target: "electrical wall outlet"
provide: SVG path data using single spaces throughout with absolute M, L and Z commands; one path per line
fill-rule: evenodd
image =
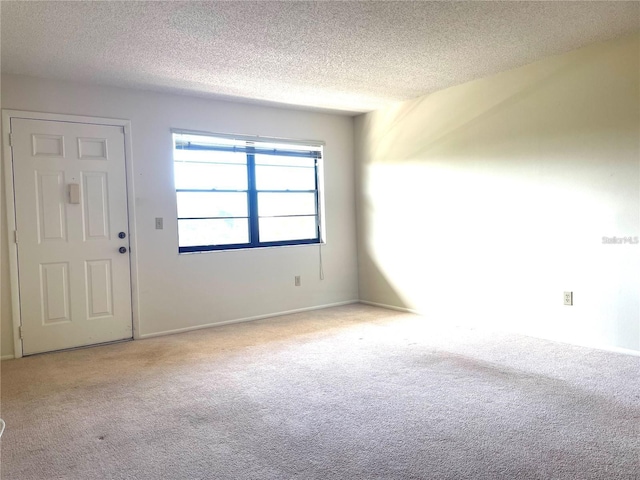
M 295 276 L 294 279 L 295 286 L 301 286 L 301 277 L 299 276 Z
M 159 230 L 163 229 L 163 218 L 161 217 L 156 217 L 155 220 L 155 229 L 159 229 Z
M 564 305 L 572 306 L 573 304 L 573 292 L 564 292 Z

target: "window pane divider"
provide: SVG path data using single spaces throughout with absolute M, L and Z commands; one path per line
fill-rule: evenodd
M 278 215 L 260 215 L 259 217 L 260 219 L 265 218 L 287 218 L 308 217 L 314 217 L 318 214 L 315 213 L 311 213 L 313 214 L 298 214 Z
M 247 193 L 249 190 L 243 190 L 223 189 L 176 189 L 176 192 L 180 193 L 183 192 L 192 193 L 190 192 L 197 193 Z
M 318 148 L 327 144 L 323 141 L 314 140 L 308 139 L 296 139 L 281 137 L 277 137 L 257 136 L 237 134 L 219 133 L 207 131 L 191 130 L 187 129 L 171 128 L 171 133 L 178 135 L 187 135 L 202 136 L 212 138 L 216 138 L 244 142 L 263 142 L 275 144 L 284 144 L 305 146 Z
M 251 243 L 259 243 L 258 203 L 256 186 L 255 163 L 255 155 L 248 153 L 247 156 L 248 183 L 249 189 L 248 195 L 249 223 L 250 233 L 249 238 Z
M 180 164 L 197 164 L 216 165 L 220 165 L 237 166 L 241 167 L 246 166 L 246 162 L 222 162 L 199 160 L 176 160 L 173 162 Z
M 293 165 L 284 165 L 272 164 L 256 163 L 256 167 L 266 167 L 287 168 L 306 169 L 315 169 L 315 166 Z
M 313 190 L 257 190 L 257 193 L 314 193 L 317 191 Z
M 309 158 L 317 159 L 322 157 L 320 152 L 312 150 L 308 151 L 302 150 L 288 150 L 263 147 L 248 146 L 226 145 L 217 145 L 199 144 L 190 141 L 176 140 L 175 145 L 175 150 L 190 151 L 212 151 L 240 153 L 264 155 L 268 155 L 286 157 Z
M 226 217 L 177 217 L 178 220 L 212 220 L 214 219 L 219 220 L 240 219 L 247 219 L 250 217 L 244 216 L 230 216 Z

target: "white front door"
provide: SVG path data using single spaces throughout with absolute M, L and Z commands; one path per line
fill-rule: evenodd
M 24 355 L 132 338 L 132 318 L 124 134 L 123 127 L 55 121 L 12 118 L 11 123 L 18 261 L 19 298 Z

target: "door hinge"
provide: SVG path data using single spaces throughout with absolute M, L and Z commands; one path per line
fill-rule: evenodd
M 22 339 L 23 339 L 23 327 L 21 326 L 18 327 L 19 333 L 19 338 Z
M 18 237 L 17 230 L 14 230 L 14 241 L 17 245 L 18 241 Z
M 9 133 L 9 146 L 12 147 L 14 146 L 13 138 L 13 134 L 11 133 Z

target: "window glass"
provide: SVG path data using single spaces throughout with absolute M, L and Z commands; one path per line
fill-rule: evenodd
M 248 217 L 247 193 L 211 192 L 177 192 L 178 218 L 202 218 L 225 217 Z
M 273 216 L 304 215 L 316 215 L 316 197 L 315 193 L 291 193 L 287 192 L 279 193 L 274 193 L 258 192 L 258 209 L 260 217 Z
M 178 220 L 178 233 L 181 247 L 208 246 L 228 245 L 237 244 L 245 244 L 249 242 L 249 238 L 248 219 L 232 218 L 234 219 L 214 219 Z
M 181 162 L 204 163 L 216 163 L 239 164 L 241 165 L 246 164 L 246 154 L 241 152 L 194 150 L 188 150 L 184 148 L 176 148 L 174 151 L 174 162 Z
M 315 159 L 311 158 L 307 158 L 288 156 L 264 155 L 257 154 L 255 157 L 255 161 L 256 165 L 288 166 L 315 168 Z
M 246 165 L 238 165 L 207 163 L 176 162 L 174 170 L 176 189 L 221 190 L 247 190 L 247 169 Z
M 314 190 L 316 181 L 314 168 L 300 167 L 290 167 L 270 166 L 256 165 L 256 181 L 258 190 Z
M 310 239 L 316 237 L 317 226 L 316 225 L 316 217 L 303 216 L 299 217 L 274 217 L 260 218 L 260 240 L 263 242 L 269 242 L 289 240 Z

